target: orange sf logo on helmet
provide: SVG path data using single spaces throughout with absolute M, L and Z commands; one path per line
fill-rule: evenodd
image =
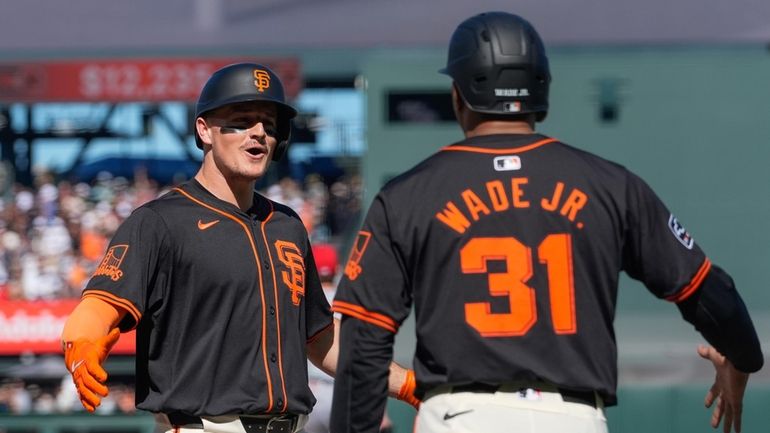
M 257 88 L 259 92 L 264 92 L 264 90 L 270 87 L 270 75 L 267 71 L 260 69 L 256 69 L 253 71 L 254 79 L 255 77 L 254 83 Z

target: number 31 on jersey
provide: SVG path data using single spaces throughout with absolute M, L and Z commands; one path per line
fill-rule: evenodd
M 513 237 L 478 237 L 470 240 L 460 251 L 462 272 L 468 274 L 487 273 L 489 293 L 493 296 L 508 296 L 509 306 L 509 313 L 492 313 L 490 302 L 465 303 L 465 318 L 467 323 L 485 337 L 521 336 L 527 333 L 537 320 L 535 290 L 526 284 L 531 277 L 533 269 L 532 264 L 533 257 L 531 249 Z M 549 234 L 537 247 L 537 256 L 540 262 L 546 266 L 552 323 L 554 331 L 558 334 L 574 334 L 577 330 L 575 314 L 574 285 L 572 259 L 571 236 L 567 234 Z M 506 264 L 506 271 L 499 273 L 488 273 L 487 264 L 490 260 L 503 260 Z

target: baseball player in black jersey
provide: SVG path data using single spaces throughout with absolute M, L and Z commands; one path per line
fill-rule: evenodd
M 718 376 L 706 399 L 707 406 L 717 401 L 711 422 L 714 428 L 724 419 L 724 430 L 740 430 L 742 400 L 749 373 L 760 370 L 764 359 L 751 319 L 728 274 L 713 263 L 645 182 L 619 165 L 535 132 L 533 126 L 547 115 L 550 75 L 544 47 L 532 24 L 515 15 L 497 12 L 477 15 L 461 23 L 452 36 L 445 73 L 453 78 L 453 107 L 466 139 L 444 148 L 384 186 L 373 201 L 351 253 L 332 308 L 343 315 L 332 419 L 334 432 L 374 432 L 376 425 L 366 415 L 383 411 L 387 375 L 394 335 L 414 304 L 417 344 L 414 361 L 418 398 L 422 399 L 415 432 L 607 432 L 602 407 L 616 404 L 617 368 L 613 321 L 620 271 L 644 283 L 654 296 L 673 302 L 713 347 L 700 346 L 699 354 L 713 363 Z
M 205 154 L 196 177 L 135 210 L 116 232 L 105 257 L 84 290 L 81 301 L 67 321 L 63 333 L 66 366 L 72 374 L 84 406 L 92 412 L 106 393 L 107 375 L 101 365 L 120 332 L 137 328 L 136 407 L 156 414 L 160 430 L 196 429 L 208 432 L 291 432 L 299 430 L 316 401 L 308 386 L 307 359 L 331 375 L 335 370 L 338 346 L 333 317 L 321 287 L 307 234 L 296 212 L 253 191 L 256 181 L 264 175 L 271 160 L 284 157 L 295 109 L 286 103 L 281 80 L 268 68 L 258 64 L 245 63 L 226 66 L 213 74 L 202 90 L 196 109 L 196 142 Z M 403 368 L 393 365 L 393 395 L 397 394 L 407 375 Z

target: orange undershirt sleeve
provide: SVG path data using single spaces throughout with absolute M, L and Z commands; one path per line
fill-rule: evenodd
M 125 310 L 98 298 L 92 297 L 87 297 L 82 299 L 70 315 L 65 323 L 61 337 L 63 341 L 74 341 L 81 338 L 89 339 L 93 341 L 108 334 L 110 330 L 117 326 L 126 314 Z

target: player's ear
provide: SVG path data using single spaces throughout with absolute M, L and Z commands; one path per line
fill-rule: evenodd
M 198 117 L 195 123 L 196 131 L 202 143 L 205 144 L 211 145 L 212 143 L 211 129 L 203 117 Z

